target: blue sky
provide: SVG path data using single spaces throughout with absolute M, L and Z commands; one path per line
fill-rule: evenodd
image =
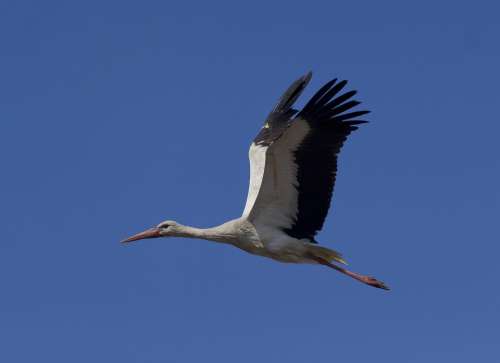
M 499 115 L 499 7 L 491 2 L 372 2 L 233 2 L 97 1 L 75 2 L 4 1 L 0 6 L 0 186 L 2 241 L 0 248 L 0 361 L 9 363 L 41 361 L 60 362 L 313 362 L 338 360 L 344 362 L 491 362 L 499 360 L 500 311 L 498 222 L 500 212 Z M 206 228 L 240 215 L 246 196 L 248 173 L 247 149 L 267 113 L 290 82 L 310 69 L 315 77 L 298 104 L 303 104 L 319 86 L 333 77 L 347 78 L 371 112 L 371 122 L 350 138 L 342 153 L 333 207 L 318 240 L 344 253 L 353 270 L 378 276 L 393 288 L 389 293 L 367 287 L 323 267 L 281 264 L 209 242 L 177 239 L 151 240 L 127 247 L 117 241 L 167 218 Z

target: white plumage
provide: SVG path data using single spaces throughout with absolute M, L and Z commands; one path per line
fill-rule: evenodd
M 183 237 L 200 238 L 233 245 L 250 253 L 274 259 L 282 262 L 319 264 L 327 266 L 371 286 L 388 289 L 385 284 L 371 277 L 352 272 L 334 263 L 345 263 L 340 254 L 333 250 L 319 245 L 314 237 L 322 227 L 329 208 L 337 171 L 337 157 L 347 136 L 365 121 L 356 119 L 369 111 L 346 112 L 360 103 L 350 99 L 357 93 L 353 91 L 338 95 L 348 82 L 333 80 L 324 85 L 311 99 L 301 111 L 291 108 L 311 79 L 310 72 L 293 83 L 282 96 L 267 118 L 259 133 L 254 140 L 249 150 L 250 168 L 250 178 L 247 200 L 241 217 L 212 228 L 204 229 L 185 226 L 173 221 L 165 221 L 154 227 L 124 240 L 130 242 L 145 238 L 166 237 Z

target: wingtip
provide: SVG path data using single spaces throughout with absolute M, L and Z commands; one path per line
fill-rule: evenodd
M 303 81 L 308 82 L 312 79 L 313 72 L 310 70 L 302 77 L 303 79 Z

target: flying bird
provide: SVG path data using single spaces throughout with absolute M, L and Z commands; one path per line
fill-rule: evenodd
M 370 286 L 388 290 L 384 283 L 372 277 L 353 272 L 338 264 L 346 264 L 340 253 L 332 249 L 320 245 L 314 237 L 322 228 L 329 209 L 337 173 L 338 155 L 348 135 L 366 121 L 359 119 L 370 111 L 353 109 L 361 103 L 352 99 L 356 91 L 342 92 L 348 81 L 332 80 L 321 87 L 300 111 L 292 107 L 311 79 L 313 73 L 309 72 L 291 84 L 270 113 L 250 147 L 249 153 L 250 165 L 250 179 L 246 203 L 242 216 L 215 227 L 204 229 L 186 226 L 171 220 L 164 221 L 154 227 L 132 236 L 121 242 L 126 243 L 143 239 L 162 237 L 182 237 L 203 239 L 232 245 L 250 253 L 286 263 L 304 263 L 324 265 Z

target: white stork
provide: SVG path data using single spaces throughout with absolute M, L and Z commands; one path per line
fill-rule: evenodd
M 351 99 L 357 91 L 351 91 L 340 94 L 347 82 L 335 79 L 325 84 L 310 100 L 301 111 L 291 108 L 310 80 L 313 74 L 309 73 L 292 83 L 267 118 L 262 128 L 252 143 L 249 151 L 250 167 L 250 180 L 247 200 L 242 216 L 215 227 L 204 229 L 185 226 L 169 219 L 152 228 L 121 241 L 126 243 L 142 239 L 161 237 L 183 237 L 204 239 L 232 245 L 253 254 L 270 258 L 281 262 L 321 264 L 327 266 L 366 284 L 379 288 L 389 289 L 384 283 L 374 278 L 356 273 L 339 266 L 333 262 L 345 264 L 340 253 L 319 245 L 314 236 L 322 227 L 328 212 L 336 176 L 338 154 L 348 135 L 366 121 L 357 119 L 370 111 L 349 111 L 360 103 Z

